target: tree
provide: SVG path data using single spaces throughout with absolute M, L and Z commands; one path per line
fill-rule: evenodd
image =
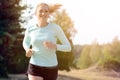
M 97 42 L 95 42 L 91 44 L 91 48 L 90 49 L 89 54 L 91 61 L 92 66 L 93 65 L 97 65 L 102 56 L 101 47 Z
M 11 61 L 13 60 L 17 53 L 16 54 L 16 50 L 18 52 L 20 51 L 15 47 L 20 46 L 22 45 L 18 45 L 14 42 L 18 41 L 18 37 L 21 33 L 24 30 L 19 26 L 21 26 L 20 23 L 22 20 L 20 19 L 22 12 L 23 9 L 24 11 L 25 7 L 26 6 L 21 6 L 20 4 L 20 0 L 0 0 L 0 52 L 1 50 L 0 55 L 0 77 L 8 77 L 7 72 L 9 71 L 7 71 L 9 66 L 14 63 Z
M 89 45 L 84 45 L 81 52 L 80 56 L 77 61 L 77 67 L 81 68 L 79 69 L 84 69 L 90 67 L 91 63 L 92 62 L 89 54 L 91 46 Z
M 73 48 L 73 44 L 71 38 L 72 37 L 74 37 L 74 35 L 76 32 L 76 30 L 75 30 L 73 22 L 66 12 L 65 10 L 61 10 L 63 11 L 59 11 L 54 14 L 52 19 L 51 20 L 52 22 L 57 24 L 60 25 L 67 37 L 70 42 L 72 47 L 72 51 L 70 52 L 63 52 L 57 51 L 57 55 L 58 59 L 59 67 L 60 70 L 65 70 L 69 71 L 70 69 L 70 65 L 71 67 L 74 59 Z M 60 43 L 60 41 L 57 42 Z

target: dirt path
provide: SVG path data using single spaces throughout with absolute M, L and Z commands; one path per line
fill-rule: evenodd
M 68 79 L 71 80 L 120 80 L 120 73 L 113 71 L 98 71 L 84 70 L 72 70 L 71 72 L 61 71 L 59 71 L 59 75 L 62 75 L 67 76 L 72 78 L 74 79 Z M 60 80 L 62 80 L 61 78 Z

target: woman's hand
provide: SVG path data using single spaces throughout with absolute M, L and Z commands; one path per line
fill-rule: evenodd
M 31 57 L 33 53 L 33 50 L 32 49 L 28 49 L 30 50 L 26 51 L 26 57 Z
M 51 49 L 56 49 L 57 48 L 56 44 L 53 43 L 49 41 L 44 41 L 43 44 L 46 48 Z

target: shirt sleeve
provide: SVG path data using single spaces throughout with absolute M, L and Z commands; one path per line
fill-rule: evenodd
M 23 49 L 24 47 L 25 51 L 29 51 L 28 50 L 30 47 L 30 43 L 31 39 L 29 35 L 29 28 L 27 28 L 25 32 L 24 38 L 23 41 Z
M 71 50 L 71 46 L 69 42 L 62 29 L 60 29 L 62 28 L 58 26 L 56 30 L 57 38 L 59 39 L 62 44 L 57 44 L 57 50 L 59 51 L 70 52 Z

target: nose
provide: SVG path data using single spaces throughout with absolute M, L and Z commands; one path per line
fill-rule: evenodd
M 43 15 L 45 15 L 45 12 L 40 13 Z

